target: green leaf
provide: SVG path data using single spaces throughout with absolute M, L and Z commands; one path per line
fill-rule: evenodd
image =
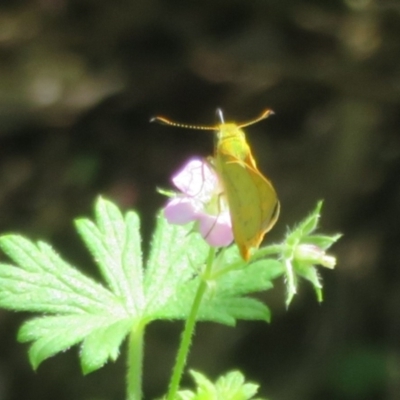
M 8 235 L 0 237 L 0 246 L 20 267 L 0 263 L 0 281 L 2 290 L 0 290 L 0 306 L 19 311 L 31 311 L 53 313 L 69 313 L 102 312 L 106 309 L 110 312 L 125 313 L 124 307 L 116 297 L 100 285 L 76 270 L 59 257 L 48 245 L 42 242 L 35 244 L 18 235 Z
M 80 342 L 86 338 L 89 338 L 100 331 L 106 329 L 114 327 L 110 323 L 108 315 L 101 316 L 79 315 L 71 316 L 49 316 L 36 318 L 26 322 L 21 326 L 18 336 L 18 341 L 25 342 L 32 341 L 34 342 L 29 351 L 29 355 L 32 366 L 35 370 L 42 361 Z M 93 359 L 88 359 L 82 360 L 82 366 L 84 371 L 88 370 L 88 366 L 85 362 L 92 366 L 92 370 L 100 368 L 106 362 L 108 358 L 115 359 L 115 348 L 110 347 L 108 342 L 99 343 Z M 121 327 L 122 322 L 124 328 L 122 340 L 121 335 L 122 328 L 118 331 L 119 335 L 109 336 L 109 341 L 121 339 L 118 346 L 128 332 L 132 323 L 129 319 L 116 322 Z
M 96 205 L 96 224 L 87 219 L 79 219 L 75 222 L 79 233 L 96 261 L 104 279 L 112 291 L 116 296 L 124 299 L 124 302 L 129 311 L 133 313 L 139 313 L 142 309 L 144 305 L 144 301 L 142 289 L 142 265 L 141 242 L 139 230 L 139 220 L 137 215 L 132 212 L 127 213 L 125 220 L 119 210 L 114 204 L 100 198 Z
M 108 359 L 115 360 L 121 343 L 136 321 L 143 316 L 139 313 L 143 308 L 142 271 L 139 226 L 137 215 L 129 212 L 124 219 L 117 208 L 112 203 L 100 198 L 96 204 L 96 223 L 81 219 L 76 222 L 82 236 L 95 258 L 109 289 L 89 278 L 64 261 L 48 244 L 42 242 L 34 243 L 18 235 L 5 235 L 0 238 L 0 247 L 17 265 L 0 264 L 0 306 L 17 311 L 39 312 L 47 315 L 29 320 L 20 328 L 18 340 L 33 342 L 29 351 L 30 361 L 34 368 L 47 358 L 76 344 L 82 342 L 81 360 L 83 371 L 88 372 L 101 367 Z
M 232 371 L 218 378 L 215 383 L 209 380 L 207 377 L 200 373 L 192 370 L 190 373 L 195 381 L 196 387 L 195 391 L 183 390 L 178 392 L 178 400 L 251 400 L 249 399 L 257 400 L 252 396 L 255 396 L 258 390 L 259 385 L 252 383 L 246 383 L 243 374 L 239 371 Z M 262 400 L 259 397 L 258 400 Z
M 309 216 L 302 221 L 296 230 L 301 231 L 303 236 L 308 235 L 312 232 L 317 228 L 320 217 L 323 201 L 319 201 L 316 206 L 315 208 Z
M 317 300 L 320 302 L 323 300 L 322 287 L 317 268 L 312 266 L 307 266 L 302 268 L 300 267 L 296 268 L 298 275 L 309 281 L 313 286 L 317 296 Z
M 104 365 L 108 359 L 115 361 L 119 354 L 119 349 L 121 344 L 128 332 L 132 329 L 133 319 L 128 319 L 124 320 L 117 320 L 114 324 L 101 327 L 93 331 L 85 338 L 83 342 L 81 354 L 83 369 L 84 374 L 97 370 L 99 365 Z
M 312 244 L 318 247 L 323 250 L 325 250 L 332 246 L 335 242 L 339 240 L 342 236 L 341 234 L 335 234 L 330 236 L 324 235 L 312 235 L 308 236 L 304 239 L 302 239 L 307 241 L 307 243 Z
M 221 275 L 214 281 L 208 281 L 209 288 L 208 292 L 202 301 L 199 312 L 198 319 L 204 321 L 210 321 L 217 322 L 231 326 L 235 325 L 237 319 L 256 320 L 270 321 L 270 312 L 268 307 L 258 300 L 244 296 L 249 294 L 268 290 L 272 288 L 272 278 L 282 271 L 281 263 L 275 260 L 261 260 L 257 262 L 240 269 L 233 270 Z M 192 304 L 194 295 L 200 282 L 200 276 L 191 276 L 188 281 L 178 282 L 176 287 L 175 296 L 171 297 L 167 303 L 154 314 L 158 318 L 163 317 L 169 319 L 178 319 L 186 317 Z
M 208 252 L 209 247 L 199 234 L 192 232 L 192 224 L 182 226 L 169 224 L 160 212 L 157 220 L 157 225 L 155 233 L 153 237 L 151 249 L 144 279 L 144 288 L 146 300 L 146 311 L 148 315 L 153 315 L 153 318 L 160 318 L 163 313 L 159 310 L 164 310 L 170 303 L 180 299 L 179 287 L 186 284 L 195 278 L 205 262 Z M 194 291 L 190 300 L 190 304 L 185 305 L 185 312 L 180 314 L 177 318 L 183 318 L 185 317 L 193 299 Z M 187 300 L 188 299 L 182 299 L 178 301 Z

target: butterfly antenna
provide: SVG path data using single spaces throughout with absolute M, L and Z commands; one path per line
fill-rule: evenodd
M 269 117 L 270 115 L 274 115 L 275 114 L 273 110 L 269 109 L 266 109 L 261 115 L 255 119 L 238 125 L 239 128 L 243 128 L 254 124 Z
M 158 123 L 175 127 L 183 128 L 187 129 L 204 130 L 215 130 L 218 128 L 214 126 L 203 126 L 193 125 L 175 122 L 161 116 L 157 116 L 150 119 L 150 123 L 154 122 Z

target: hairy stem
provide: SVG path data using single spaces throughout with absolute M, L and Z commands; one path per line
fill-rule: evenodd
M 132 330 L 129 337 L 128 356 L 127 390 L 127 400 L 141 400 L 142 396 L 142 379 L 143 357 L 143 341 L 145 328 L 145 324 L 140 324 L 135 326 Z
M 210 247 L 206 268 L 203 275 L 198 288 L 188 317 L 185 324 L 184 330 L 181 337 L 181 341 L 175 364 L 170 382 L 167 400 L 174 400 L 179 387 L 182 376 L 186 363 L 191 344 L 196 322 L 196 318 L 199 310 L 202 299 L 207 288 L 207 281 L 212 271 L 212 267 L 215 255 L 215 248 Z

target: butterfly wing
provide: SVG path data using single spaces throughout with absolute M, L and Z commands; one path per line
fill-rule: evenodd
M 242 256 L 247 261 L 250 257 L 250 248 L 258 248 L 264 236 L 274 225 L 279 215 L 279 202 L 275 191 L 272 185 L 257 169 L 254 161 L 250 154 L 246 160 L 240 160 L 230 155 L 220 152 L 217 156 L 216 164 L 218 173 L 222 182 L 224 191 L 229 205 L 232 222 L 235 241 L 239 248 Z

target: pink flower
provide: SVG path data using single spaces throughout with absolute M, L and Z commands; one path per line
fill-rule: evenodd
M 172 224 L 185 224 L 191 222 L 197 222 L 197 227 L 200 233 L 210 246 L 221 247 L 229 245 L 233 240 L 232 225 L 228 207 L 222 195 L 222 190 L 215 172 L 209 164 L 199 159 L 191 159 L 172 179 L 173 183 L 181 192 L 169 200 L 164 210 L 164 214 L 168 222 Z

